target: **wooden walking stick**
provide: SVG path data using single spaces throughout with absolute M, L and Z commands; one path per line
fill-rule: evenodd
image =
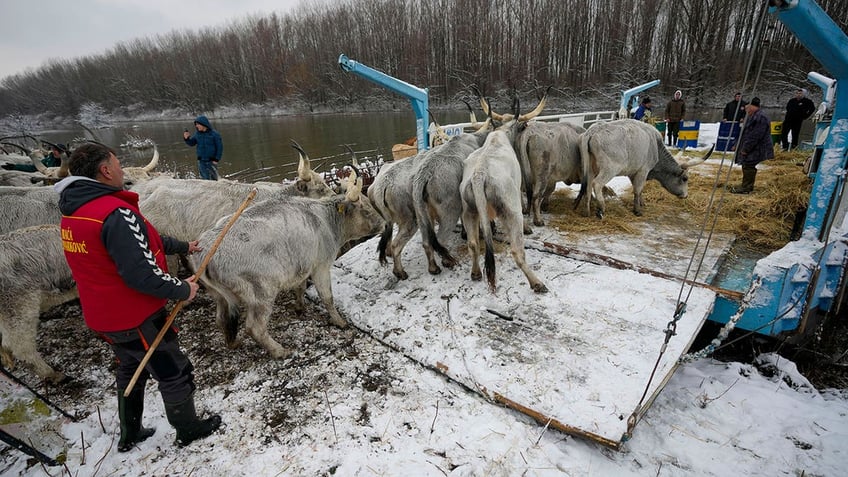
M 174 307 L 167 318 L 166 322 L 147 351 L 144 357 L 140 363 L 123 394 L 127 398 L 135 385 L 141 373 L 164 336 L 170 328 L 177 314 L 186 302 L 185 300 L 180 300 Z M 255 197 L 258 189 L 254 188 L 239 208 L 231 217 L 219 234 L 198 268 L 195 273 L 195 280 L 199 281 L 213 255 L 214 255 L 223 239 L 237 219 Z

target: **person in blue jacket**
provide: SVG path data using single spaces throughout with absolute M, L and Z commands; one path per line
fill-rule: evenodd
M 652 116 L 652 103 L 650 98 L 646 97 L 641 103 L 636 110 L 633 116 L 633 119 L 639 120 L 644 122 L 648 122 Z
M 211 125 L 207 117 L 203 115 L 199 115 L 193 122 L 197 132 L 191 135 L 188 130 L 184 131 L 183 135 L 185 143 L 189 146 L 196 146 L 199 172 L 202 179 L 211 180 L 218 180 L 218 173 L 217 168 L 222 156 L 223 149 L 222 136 Z

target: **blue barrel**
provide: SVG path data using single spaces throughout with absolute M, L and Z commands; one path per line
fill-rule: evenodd
M 731 151 L 736 144 L 739 136 L 741 127 L 739 122 L 720 122 L 719 127 L 715 150 L 720 152 Z

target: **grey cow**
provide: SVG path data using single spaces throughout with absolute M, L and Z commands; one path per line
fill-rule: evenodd
M 429 273 L 436 274 L 441 272 L 434 258 L 434 250 L 440 254 L 444 266 L 451 269 L 456 262 L 447 249 L 443 246 L 461 215 L 462 205 L 459 189 L 465 160 L 472 152 L 481 147 L 491 130 L 490 121 L 486 121 L 475 133 L 459 135 L 422 156 L 412 179 L 412 197 L 416 220 L 421 234 L 422 245 L 427 256 Z M 435 230 L 436 222 L 439 226 L 438 235 Z
M 0 236 L 0 284 L 0 349 L 4 365 L 11 369 L 16 358 L 32 366 L 38 376 L 49 381 L 58 382 L 64 379 L 64 375 L 52 369 L 37 351 L 36 340 L 40 314 L 55 306 L 77 298 L 78 293 L 64 255 L 59 225 L 41 225 L 25 228 Z
M 580 184 L 581 174 L 580 145 L 580 136 L 586 129 L 566 122 L 536 122 L 528 123 L 523 131 L 519 133 L 516 139 L 516 150 L 521 169 L 528 206 L 531 211 L 534 225 L 543 226 L 544 222 L 541 215 L 541 209 L 554 191 L 557 182 L 561 181 L 567 184 Z
M 51 187 L 0 187 L 0 234 L 4 234 L 21 228 L 45 224 L 53 224 L 58 225 L 61 219 L 61 215 L 58 205 L 59 194 Z
M 143 196 L 139 204 L 140 209 L 147 219 L 154 224 L 160 233 L 185 241 L 195 240 L 203 232 L 213 227 L 221 217 L 235 212 L 253 188 L 257 189 L 256 202 L 271 198 L 288 198 L 301 196 L 316 198 L 332 196 L 334 192 L 325 183 L 322 176 L 312 169 L 308 155 L 293 140 L 293 147 L 299 151 L 298 177 L 294 183 L 285 185 L 268 183 L 252 184 L 224 180 L 214 181 L 195 179 L 169 179 L 158 178 L 133 189 Z
M 368 189 L 368 197 L 375 208 L 384 219 L 385 224 L 378 247 L 378 256 L 381 264 L 387 263 L 386 256 L 390 255 L 393 259 L 393 274 L 402 281 L 408 278 L 407 272 L 403 269 L 401 257 L 403 249 L 418 229 L 412 194 L 412 181 L 421 160 L 433 150 L 423 152 L 411 157 L 396 162 L 384 164 L 374 181 Z M 398 235 L 393 239 L 393 226 L 396 222 L 398 226 Z
M 468 239 L 468 246 L 472 259 L 471 280 L 480 280 L 482 276 L 478 261 L 481 249 L 479 238 L 481 229 L 485 244 L 484 265 L 490 289 L 494 292 L 496 287 L 495 273 L 494 246 L 490 221 L 498 219 L 505 230 L 510 244 L 510 249 L 516 265 L 523 271 L 532 289 L 538 293 L 548 292 L 547 288 L 530 269 L 525 260 L 523 233 L 523 216 L 521 208 L 521 187 L 520 167 L 513 146 L 513 141 L 516 133 L 517 121 L 510 121 L 490 134 L 481 148 L 473 152 L 467 159 L 460 188 L 462 200 L 462 218 Z
M 642 191 L 647 180 L 652 179 L 658 180 L 666 190 L 681 198 L 686 198 L 688 194 L 688 168 L 705 161 L 713 151 L 713 145 L 704 157 L 680 164 L 664 146 L 663 137 L 655 127 L 637 120 L 629 119 L 622 119 L 605 123 L 597 123 L 588 129 L 581 137 L 581 155 L 583 174 L 581 181 L 581 190 L 576 200 L 577 204 L 585 196 L 587 216 L 591 213 L 591 204 L 593 196 L 597 206 L 596 215 L 600 218 L 604 216 L 605 206 L 602 192 L 603 186 L 616 176 L 628 176 L 633 187 L 634 199 L 633 211 L 635 215 L 640 216 L 644 205 Z
M 383 228 L 384 222 L 361 191 L 361 178 L 357 183 L 354 172 L 349 177 L 354 185 L 348 187 L 346 194 L 322 199 L 296 198 L 283 199 L 279 198 L 269 199 L 250 207 L 239 217 L 223 241 L 201 280 L 215 297 L 217 305 L 217 320 L 224 332 L 226 343 L 230 348 L 236 345 L 239 317 L 239 303 L 243 304 L 246 314 L 245 326 L 248 333 L 275 358 L 284 358 L 291 353 L 268 334 L 267 323 L 276 297 L 281 290 L 296 289 L 305 290 L 307 277 L 311 278 L 330 316 L 330 323 L 343 328 L 348 325 L 335 308 L 331 288 L 331 269 L 342 245 L 349 241 L 376 234 Z M 214 228 L 201 235 L 199 244 L 207 250 L 226 223 L 227 218 L 222 218 Z M 196 256 L 192 258 L 196 266 L 204 257 Z

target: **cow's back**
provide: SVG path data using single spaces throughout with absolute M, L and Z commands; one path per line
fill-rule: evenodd
M 586 131 L 593 169 L 599 175 L 606 173 L 607 179 L 617 176 L 628 176 L 643 171 L 650 171 L 657 162 L 657 146 L 656 137 L 658 133 L 653 126 L 631 119 L 624 119 L 604 123 L 600 123 L 593 126 Z

